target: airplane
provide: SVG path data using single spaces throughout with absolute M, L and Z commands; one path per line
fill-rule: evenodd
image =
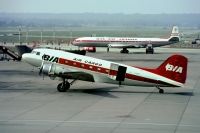
M 198 37 L 193 41 L 192 40 L 192 44 L 198 44 L 199 46 L 200 42 L 200 38 L 198 33 Z
M 154 69 L 142 67 L 126 65 L 124 64 L 108 61 L 91 57 L 80 55 L 75 54 L 59 50 L 49 49 L 41 48 L 43 49 L 35 49 L 30 53 L 26 53 L 22 55 L 22 60 L 33 66 L 40 68 L 39 73 L 40 74 L 49 76 L 53 80 L 57 77 L 63 81 L 57 85 L 57 90 L 60 92 L 66 92 L 75 81 L 80 80 L 92 82 L 98 82 L 114 84 L 122 85 L 135 86 L 141 86 L 156 87 L 159 91 L 159 93 L 164 93 L 164 91 L 161 87 L 183 87 L 186 80 L 187 74 L 187 65 L 188 61 L 187 58 L 182 55 L 173 55 L 165 61 L 158 67 Z
M 72 43 L 73 45 L 81 47 L 107 47 L 107 52 L 109 52 L 109 48 L 122 48 L 121 53 L 128 53 L 130 52 L 126 49 L 129 48 L 146 48 L 146 54 L 150 53 L 153 54 L 154 52 L 154 47 L 158 47 L 167 45 L 179 42 L 180 39 L 178 27 L 177 26 L 173 26 L 173 28 L 171 34 L 169 38 L 137 38 L 119 37 L 82 37 L 75 39 Z

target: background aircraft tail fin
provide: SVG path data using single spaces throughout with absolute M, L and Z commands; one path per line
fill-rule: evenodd
M 188 59 L 185 57 L 181 55 L 173 55 L 170 57 L 165 61 L 157 68 L 157 72 L 161 75 L 172 80 L 176 81 L 180 83 L 185 83 L 187 75 L 187 67 Z
M 171 42 L 179 42 L 180 39 L 178 26 L 173 26 L 173 27 L 169 40 Z
M 179 35 L 179 31 L 178 26 L 173 26 L 172 33 L 171 31 L 171 36 L 173 36 L 178 37 Z

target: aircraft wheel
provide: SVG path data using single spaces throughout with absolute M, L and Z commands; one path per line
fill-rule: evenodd
M 59 92 L 66 92 L 70 87 L 70 83 L 68 82 L 64 82 L 66 83 L 62 83 L 58 84 L 57 89 Z
M 146 54 L 154 54 L 154 49 L 152 48 L 146 48 Z
M 129 53 L 129 50 L 125 49 L 124 49 L 119 52 L 121 53 Z
M 154 49 L 152 49 L 151 54 L 154 54 Z
M 164 90 L 163 89 L 159 89 L 159 93 L 163 94 L 164 92 Z
M 124 52 L 128 54 L 129 52 L 129 50 L 127 50 Z

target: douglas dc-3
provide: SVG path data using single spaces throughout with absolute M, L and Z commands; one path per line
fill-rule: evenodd
M 62 79 L 62 81 L 57 87 L 58 92 L 66 92 L 70 87 L 76 80 L 80 80 L 92 82 L 99 82 L 115 84 L 123 85 L 136 86 L 142 86 L 155 87 L 159 89 L 159 93 L 164 93 L 164 90 L 159 87 L 182 87 L 186 81 L 187 71 L 187 62 L 188 62 L 187 58 L 181 55 L 172 55 L 166 60 L 157 68 L 153 69 L 141 67 L 131 66 L 104 60 L 85 56 L 75 54 L 63 51 L 50 49 L 35 49 L 30 53 L 23 54 L 22 59 L 26 62 L 32 65 L 40 68 L 40 74 L 47 75 L 52 79 L 58 77 Z M 70 79 L 72 82 L 67 81 Z

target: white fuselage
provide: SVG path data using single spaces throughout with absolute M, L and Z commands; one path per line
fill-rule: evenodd
M 158 47 L 167 45 L 179 42 L 180 38 L 179 35 L 179 31 L 177 26 L 173 26 L 171 34 L 168 38 L 148 38 L 130 37 L 81 37 L 74 40 L 72 44 L 81 47 L 105 47 L 126 48 L 145 48 L 149 45 L 151 45 L 153 47 Z
M 170 39 L 158 38 L 136 38 L 118 37 L 80 37 L 82 38 L 78 38 L 73 41 L 73 45 L 83 47 L 110 47 L 125 48 L 123 47 L 130 48 L 140 48 L 145 47 L 149 44 L 152 44 L 153 47 L 158 47 L 171 44 L 175 42 L 172 42 L 168 40 Z
M 124 85 L 145 86 L 158 86 L 156 85 L 163 86 L 180 86 L 184 85 L 180 83 L 162 76 L 152 72 L 147 71 L 143 69 L 122 64 L 108 61 L 94 58 L 75 54 L 57 50 L 47 49 L 34 49 L 32 53 L 26 54 L 24 54 L 22 58 L 27 62 L 32 65 L 38 67 L 40 67 L 42 63 L 50 64 L 54 64 L 60 67 L 67 69 L 68 71 L 75 72 L 75 71 L 88 73 L 92 75 L 93 75 L 95 83 L 96 82 L 102 82 L 106 83 L 119 84 L 119 81 L 116 80 L 116 74 L 117 70 L 116 70 L 115 66 L 122 66 L 127 68 L 124 81 L 120 83 Z M 41 57 L 45 54 L 49 56 L 50 56 L 49 60 L 43 61 Z M 56 61 L 55 63 L 55 59 L 57 59 Z

